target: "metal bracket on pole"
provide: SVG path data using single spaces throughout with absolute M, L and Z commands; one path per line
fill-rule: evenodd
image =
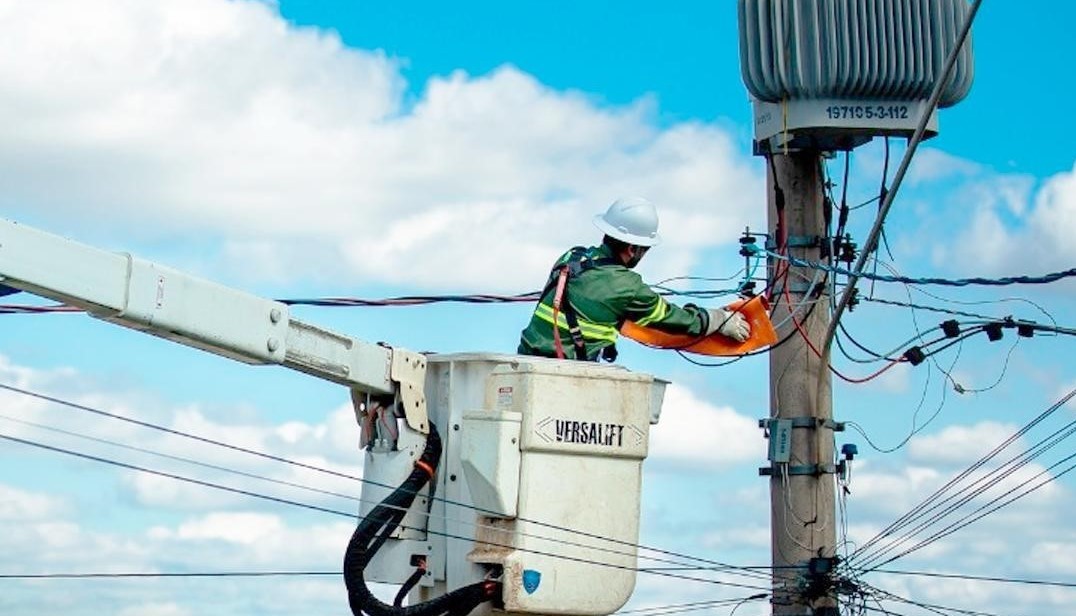
M 773 476 L 782 475 L 795 476 L 799 475 L 818 476 L 826 474 L 835 474 L 837 469 L 834 464 L 782 465 L 778 463 L 769 467 L 760 467 L 758 470 L 760 476 Z
M 789 248 L 815 248 L 823 245 L 823 238 L 815 235 L 794 235 L 786 238 L 785 242 L 785 246 Z M 771 238 L 767 238 L 765 245 L 766 249 L 772 251 L 778 248 L 776 241 Z
M 845 430 L 845 424 L 842 422 L 836 422 L 832 420 L 812 417 L 795 417 L 781 420 L 791 422 L 791 428 L 801 428 L 814 429 L 821 428 L 830 429 L 836 432 L 841 432 Z M 771 430 L 771 423 L 778 420 L 770 419 L 759 419 L 758 424 L 760 428 Z
M 393 348 L 390 375 L 391 380 L 399 384 L 398 391 L 404 410 L 406 421 L 409 427 L 423 434 L 429 434 L 429 427 L 426 401 L 424 391 L 427 359 L 424 355 L 401 349 Z
M 832 430 L 836 432 L 841 432 L 845 430 L 845 424 L 842 422 L 836 422 L 830 419 L 824 419 L 813 417 L 797 417 L 791 419 L 794 428 L 820 429 L 819 428 Z
M 785 283 L 788 289 L 791 293 L 795 293 L 799 295 L 806 295 L 809 293 L 816 298 L 827 293 L 827 286 L 824 284 L 818 284 L 806 281 L 790 281 Z M 785 285 L 773 287 L 773 294 L 778 296 L 784 293 Z

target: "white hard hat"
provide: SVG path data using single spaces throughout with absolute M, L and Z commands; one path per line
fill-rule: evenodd
M 594 224 L 607 235 L 623 242 L 634 245 L 647 247 L 657 245 L 660 241 L 660 237 L 657 232 L 658 226 L 658 218 L 655 206 L 649 201 L 640 197 L 620 198 L 612 203 L 604 214 L 594 216 Z

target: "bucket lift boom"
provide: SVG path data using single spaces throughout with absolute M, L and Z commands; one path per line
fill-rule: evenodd
M 0 218 L 0 284 L 84 309 L 94 317 L 252 365 L 276 364 L 371 395 L 401 397 L 409 427 L 422 433 L 429 432 L 424 399 L 425 357 L 409 351 L 363 341 L 294 319 L 288 305 L 216 283 L 125 253 L 103 250 Z

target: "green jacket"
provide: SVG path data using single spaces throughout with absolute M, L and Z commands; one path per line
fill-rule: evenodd
M 708 315 L 705 310 L 689 304 L 682 308 L 668 302 L 645 284 L 637 273 L 618 263 L 607 263 L 614 258 L 608 246 L 601 245 L 586 249 L 583 259 L 597 259 L 601 264 L 569 277 L 565 294 L 575 311 L 583 337 L 588 360 L 597 360 L 605 348 L 615 345 L 620 325 L 626 320 L 672 333 L 699 335 L 704 333 L 708 325 Z M 546 287 L 527 326 L 522 332 L 518 350 L 520 354 L 556 357 L 553 327 L 553 299 L 560 268 L 569 262 L 572 251 L 568 251 L 556 261 Z M 561 342 L 566 357 L 574 359 L 576 355 L 563 307 L 558 314 Z

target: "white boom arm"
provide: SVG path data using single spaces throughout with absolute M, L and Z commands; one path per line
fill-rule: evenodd
M 277 364 L 366 393 L 377 395 L 401 394 L 409 427 L 422 432 L 428 431 L 424 396 L 425 356 L 362 341 L 293 319 L 288 305 L 215 283 L 127 254 L 106 251 L 0 218 L 0 283 L 83 309 L 97 318 L 249 364 Z

